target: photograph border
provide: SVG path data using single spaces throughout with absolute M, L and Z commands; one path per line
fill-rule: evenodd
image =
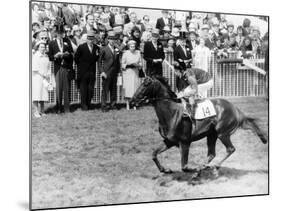
M 167 8 L 141 7 L 126 5 L 119 5 L 111 4 L 113 5 L 105 4 L 89 3 L 73 2 L 72 0 L 68 1 L 55 1 L 49 0 L 45 1 L 41 0 L 29 0 L 29 36 L 28 40 L 29 46 L 28 52 L 29 58 L 29 133 L 30 131 L 29 140 L 29 210 L 46 210 L 65 209 L 78 208 L 101 207 L 112 206 L 129 205 L 144 204 L 159 203 L 172 202 L 191 201 L 217 199 L 233 198 L 250 197 L 263 196 L 267 196 L 271 195 L 270 192 L 270 74 L 267 75 L 267 80 L 268 86 L 267 90 L 268 98 L 268 129 L 268 142 L 267 146 L 268 150 L 268 188 L 267 193 L 263 194 L 254 194 L 246 195 L 228 196 L 214 197 L 196 198 L 188 199 L 172 200 L 174 199 L 168 200 L 159 201 L 139 202 L 121 203 L 115 204 L 93 205 L 62 207 L 42 208 L 36 209 L 32 209 L 32 70 L 31 72 L 32 66 L 32 36 L 31 32 L 32 26 L 32 3 L 37 2 L 60 3 L 67 3 L 81 5 L 109 6 L 116 7 L 125 7 L 139 9 L 164 10 L 179 11 L 186 12 L 211 13 L 220 13 L 229 15 L 252 16 L 260 16 L 267 17 L 268 21 L 268 31 L 269 37 L 268 41 L 269 55 L 269 59 L 268 63 L 270 71 L 270 67 L 270 15 L 249 14 L 239 13 L 224 12 L 214 11 L 190 10 Z

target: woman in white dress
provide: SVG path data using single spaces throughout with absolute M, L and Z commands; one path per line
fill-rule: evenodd
M 47 85 L 51 78 L 51 67 L 49 59 L 47 55 L 45 54 L 46 50 L 46 43 L 43 41 L 39 41 L 36 45 L 36 51 L 33 55 L 32 60 L 32 99 L 35 110 L 34 116 L 37 118 L 41 117 L 41 115 L 44 115 L 44 101 L 48 101 L 48 89 Z M 39 103 L 40 105 L 40 110 L 39 107 Z
M 141 55 L 140 51 L 136 49 L 136 43 L 134 40 L 130 40 L 128 43 L 129 50 L 125 51 L 122 57 L 121 63 L 123 72 L 123 87 L 125 92 L 124 95 L 126 99 L 126 107 L 128 111 L 130 109 L 129 104 L 129 99 L 132 98 L 132 97 L 139 86 L 140 82 L 139 75 L 139 69 L 142 68 Z M 136 109 L 135 106 L 134 109 Z

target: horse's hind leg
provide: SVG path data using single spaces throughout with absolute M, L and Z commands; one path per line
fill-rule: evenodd
M 213 169 L 213 173 L 215 177 L 218 177 L 218 170 L 217 170 L 222 164 L 235 150 L 235 149 L 231 142 L 230 137 L 231 136 L 221 136 L 220 139 L 226 148 L 227 154 L 216 166 L 217 167 L 211 168 Z M 208 156 L 209 154 L 209 150 L 210 150 L 211 157 L 215 152 L 215 146 L 214 148 L 217 139 L 214 139 L 214 137 L 207 139 L 208 147 Z M 201 173 L 202 168 L 196 173 L 194 174 L 192 178 L 194 179 L 198 179 Z M 210 144 L 210 148 L 209 148 L 209 144 Z
M 153 151 L 152 155 L 152 159 L 155 163 L 160 172 L 167 173 L 171 173 L 173 172 L 169 169 L 165 169 L 160 163 L 157 157 L 157 155 L 158 155 L 163 152 L 169 149 L 170 147 L 171 149 L 171 146 L 167 146 L 163 141 L 160 146 L 156 149 Z
M 220 139 L 226 148 L 227 155 L 219 162 L 218 162 L 217 166 L 220 167 L 225 160 L 229 158 L 228 157 L 235 151 L 235 148 L 231 142 L 230 137 L 229 135 L 225 136 L 220 137 Z

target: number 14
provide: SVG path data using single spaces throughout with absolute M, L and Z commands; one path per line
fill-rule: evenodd
M 210 109 L 209 111 L 209 107 L 202 107 L 202 109 L 204 116 L 210 116 L 211 114 Z

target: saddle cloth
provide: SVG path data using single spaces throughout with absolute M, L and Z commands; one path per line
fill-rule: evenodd
M 216 112 L 213 104 L 209 99 L 205 99 L 203 100 L 199 100 L 201 101 L 197 103 L 196 106 L 194 119 L 199 120 L 214 116 L 216 115 Z

